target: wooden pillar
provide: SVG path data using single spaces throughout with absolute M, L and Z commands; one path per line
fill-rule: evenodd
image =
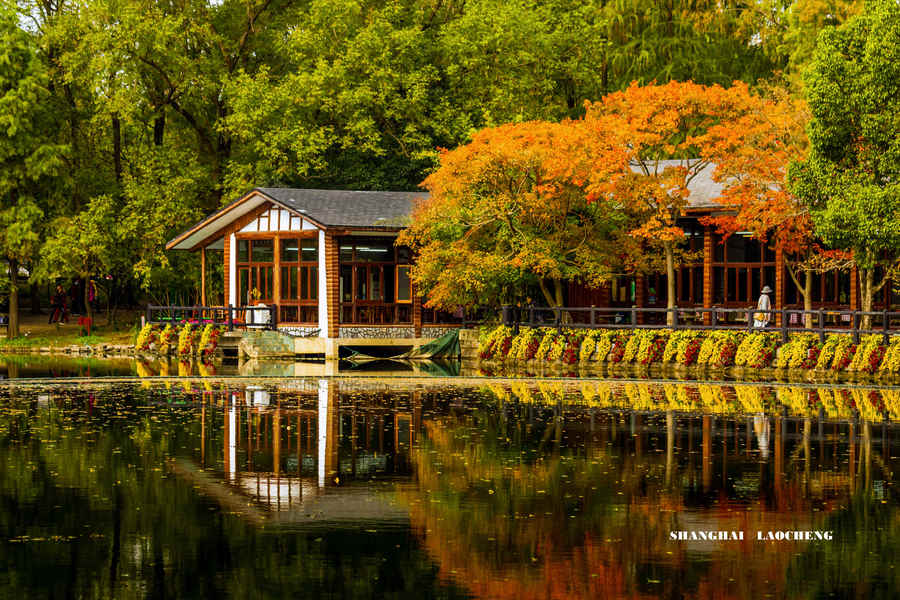
M 340 272 L 339 263 L 339 249 L 337 236 L 332 233 L 326 231 L 325 238 L 326 296 L 325 300 L 328 318 L 327 337 L 332 338 L 339 337 L 340 312 L 339 283 Z
M 206 261 L 206 247 L 200 247 L 201 268 L 201 278 L 200 301 L 201 306 L 207 306 L 206 283 L 206 272 L 207 268 Z
M 784 289 L 785 285 L 784 276 L 784 254 L 782 245 L 778 243 L 775 250 L 775 280 L 774 284 L 775 290 L 775 299 L 773 309 L 780 311 L 784 306 Z M 782 325 L 781 320 L 781 312 L 775 313 L 775 325 L 779 327 Z M 766 281 L 764 285 L 769 284 Z
M 860 303 L 859 302 L 859 278 L 858 269 L 855 264 L 851 269 L 850 276 L 850 310 L 859 310 Z
M 280 274 L 280 238 L 276 235 L 273 239 L 273 259 L 274 263 L 273 272 L 273 294 L 272 303 L 278 305 L 280 301 L 281 295 L 280 291 L 281 287 Z
M 223 254 L 224 270 L 224 280 L 223 278 L 224 288 L 223 305 L 227 306 L 231 303 L 230 294 L 230 251 L 231 247 L 230 238 L 230 232 L 226 231 L 224 235 L 224 250 Z M 239 300 L 236 304 L 240 304 Z
M 422 300 L 418 292 L 415 284 L 411 283 L 412 308 L 411 306 L 412 316 L 413 334 L 416 338 L 421 337 L 422 329 Z
M 707 226 L 704 229 L 703 260 L 703 308 L 712 308 L 713 292 L 713 247 L 714 241 L 711 227 Z M 711 325 L 711 316 L 708 312 L 703 314 L 703 325 Z
M 637 274 L 635 277 L 635 299 L 634 303 L 637 308 L 643 308 L 645 304 L 645 296 L 644 292 L 645 284 L 645 279 L 643 275 Z M 644 324 L 644 317 L 642 313 L 638 313 L 636 320 L 637 324 Z

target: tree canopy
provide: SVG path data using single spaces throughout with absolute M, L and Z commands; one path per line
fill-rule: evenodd
M 4 217 L 20 225 L 8 235 L 32 235 L 34 243 L 6 243 L 37 280 L 83 276 L 82 261 L 60 260 L 58 249 L 84 243 L 86 233 L 70 224 L 116 223 L 115 232 L 90 238 L 104 247 L 90 249 L 92 274 L 109 276 L 119 291 L 130 289 L 187 303 L 197 298 L 196 257 L 167 255 L 161 248 L 170 236 L 254 186 L 413 190 L 442 164 L 438 149 L 468 144 L 477 130 L 538 120 L 556 122 L 585 116 L 585 103 L 628 89 L 631 84 L 664 86 L 670 80 L 728 87 L 734 83 L 787 82 L 800 91 L 797 75 L 809 61 L 819 28 L 844 22 L 859 12 L 859 1 L 799 0 L 645 2 L 641 0 L 536 1 L 326 0 L 298 3 L 282 0 L 164 3 L 135 0 L 37 1 L 4 3 L 4 95 L 0 117 L 18 123 L 3 133 L 3 211 L 15 203 L 32 202 L 35 209 Z
M 873 296 L 885 283 L 895 267 L 900 248 L 900 132 L 897 119 L 900 109 L 900 5 L 892 0 L 870 0 L 865 11 L 842 26 L 824 31 L 805 79 L 812 119 L 809 127 L 810 149 L 808 159 L 796 162 L 790 174 L 793 191 L 810 205 L 816 233 L 827 245 L 852 251 L 860 274 L 861 310 L 871 311 Z

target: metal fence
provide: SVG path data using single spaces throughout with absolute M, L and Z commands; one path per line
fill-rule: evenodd
M 679 330 L 742 329 L 753 331 L 781 332 L 782 340 L 787 341 L 789 332 L 815 333 L 822 343 L 827 333 L 849 333 L 857 344 L 862 334 L 882 334 L 886 345 L 891 335 L 900 334 L 900 312 L 882 311 L 869 312 L 846 310 L 820 310 L 784 309 L 761 311 L 755 308 L 659 308 L 569 307 L 502 306 L 500 321 L 517 332 L 521 326 L 534 327 L 578 328 L 669 329 Z M 766 326 L 754 327 L 754 317 L 762 313 Z M 870 317 L 870 327 L 863 329 L 864 317 Z M 807 315 L 811 324 L 806 327 Z M 667 322 L 671 315 L 671 323 Z
M 276 330 L 278 326 L 278 314 L 276 305 L 266 306 L 259 306 L 235 307 L 230 305 L 223 307 L 193 306 L 164 306 L 148 305 L 145 314 L 145 322 L 155 324 L 179 324 L 187 322 L 206 324 L 225 325 L 230 332 L 237 328 L 263 329 Z

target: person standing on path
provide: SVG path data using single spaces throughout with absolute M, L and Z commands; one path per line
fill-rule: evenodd
M 51 314 L 47 324 L 64 321 L 68 323 L 67 300 L 67 296 L 62 286 L 63 285 L 56 285 L 56 290 L 51 299 Z
M 768 294 L 772 293 L 771 289 L 767 284 L 761 291 L 757 306 L 757 312 L 754 313 L 754 328 L 765 328 L 768 324 L 770 320 L 771 302 Z

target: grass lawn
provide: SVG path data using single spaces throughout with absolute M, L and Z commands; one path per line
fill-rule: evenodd
M 22 314 L 20 318 L 20 337 L 7 340 L 5 328 L 0 327 L 0 349 L 9 348 L 23 348 L 58 347 L 74 345 L 117 344 L 132 344 L 135 332 L 134 325 L 139 317 L 134 313 L 120 313 L 117 327 L 110 326 L 102 314 L 95 317 L 95 323 L 90 336 L 82 336 L 77 317 L 70 317 L 69 323 L 47 324 L 48 315 L 40 315 Z

